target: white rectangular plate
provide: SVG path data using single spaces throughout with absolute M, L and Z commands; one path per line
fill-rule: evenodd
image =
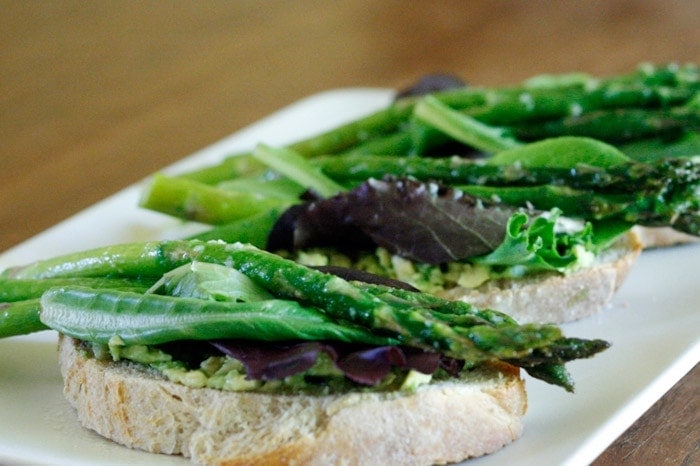
M 525 419 L 525 436 L 500 452 L 467 462 L 473 466 L 512 464 L 527 465 L 588 464 L 700 360 L 700 288 L 697 283 L 700 243 L 687 246 L 644 252 L 610 307 L 596 316 L 563 326 L 567 335 L 608 340 L 613 344 L 612 348 L 591 360 L 577 361 L 569 365 L 577 385 L 575 394 L 528 378 L 529 409 Z M 62 395 L 62 384 L 56 363 L 54 332 L 41 332 L 37 334 L 0 340 L 0 464 L 86 465 L 98 463 L 104 465 L 188 465 L 184 458 L 149 454 L 124 448 L 82 428 Z M 176 237 L 184 232 L 179 221 L 136 207 L 143 185 L 137 184 L 126 189 L 0 255 L 0 269 L 74 251 L 116 243 Z M 319 94 L 300 101 L 164 170 L 173 173 L 216 162 L 225 156 L 252 148 L 258 142 L 281 145 L 309 136 L 382 107 L 390 101 L 392 92 L 382 89 L 343 89 Z

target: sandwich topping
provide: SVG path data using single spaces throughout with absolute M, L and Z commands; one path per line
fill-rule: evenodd
M 386 177 L 382 180 L 370 179 L 350 191 L 290 208 L 280 219 L 272 230 L 267 247 L 306 265 L 347 267 L 406 282 L 422 291 L 430 292 L 455 286 L 476 287 L 493 278 L 516 277 L 543 272 L 567 273 L 590 264 L 596 253 L 591 225 L 563 218 L 558 208 L 547 212 L 511 209 L 488 203 L 454 188 L 447 188 L 437 183 L 423 183 L 410 178 Z
M 442 380 L 460 375 L 464 362 L 445 357 L 436 352 L 401 346 L 378 346 L 351 344 L 329 341 L 264 342 L 245 340 L 219 340 L 207 342 L 181 341 L 157 346 L 137 345 L 124 345 L 117 337 L 107 345 L 87 344 L 83 346 L 87 354 L 105 361 L 128 361 L 139 364 L 160 374 L 170 380 L 194 388 L 212 388 L 230 391 L 252 391 L 270 393 L 300 393 L 322 395 L 352 391 L 411 391 L 433 379 Z
M 565 368 L 567 361 L 589 357 L 608 347 L 608 342 L 565 337 L 559 327 L 547 324 L 519 324 L 507 315 L 493 310 L 478 309 L 467 303 L 442 299 L 426 293 L 344 279 L 338 276 L 313 269 L 249 245 L 213 241 L 179 240 L 116 245 L 46 260 L 9 271 L 17 279 L 111 275 L 134 280 L 154 280 L 155 284 L 146 293 L 80 286 L 69 281 L 42 292 L 40 318 L 43 325 L 77 339 L 108 346 L 157 345 L 185 341 L 253 340 L 265 344 L 298 340 L 324 342 L 328 340 L 354 345 L 407 347 L 464 362 L 467 368 L 500 361 L 522 368 L 534 377 L 573 390 L 573 382 Z M 395 349 L 379 353 L 393 358 Z

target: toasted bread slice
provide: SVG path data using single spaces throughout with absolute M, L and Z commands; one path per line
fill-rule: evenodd
M 444 298 L 469 302 L 479 308 L 490 308 L 506 313 L 521 323 L 535 322 L 560 323 L 576 320 L 598 312 L 610 302 L 642 250 L 641 243 L 635 232 L 629 232 L 619 239 L 614 246 L 598 257 L 592 266 L 564 275 L 557 273 L 546 273 L 523 278 L 490 280 L 477 288 L 452 287 L 444 290 L 437 294 Z
M 527 405 L 524 384 L 517 368 L 506 364 L 493 365 L 470 372 L 462 378 L 420 386 L 415 392 L 357 392 L 320 396 L 238 392 L 229 392 L 205 388 L 191 388 L 168 381 L 135 365 L 122 362 L 105 362 L 88 357 L 76 340 L 62 335 L 59 340 L 59 361 L 65 385 L 64 392 L 84 426 L 116 442 L 135 449 L 190 457 L 193 463 L 211 465 L 273 465 L 281 464 L 316 465 L 346 464 L 421 465 L 449 463 L 494 452 L 519 437 L 523 431 L 522 420 Z

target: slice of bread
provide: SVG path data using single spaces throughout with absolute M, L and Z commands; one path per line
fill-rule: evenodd
M 642 245 L 635 232 L 629 232 L 619 239 L 614 246 L 598 257 L 592 266 L 568 274 L 548 273 L 524 278 L 491 280 L 476 288 L 453 287 L 436 294 L 444 298 L 468 302 L 481 309 L 490 308 L 506 313 L 521 323 L 537 322 L 554 323 L 563 323 L 586 317 L 599 311 L 610 302 L 642 250 Z
M 519 437 L 523 431 L 522 420 L 527 405 L 524 383 L 517 368 L 504 364 L 488 366 L 471 372 L 459 379 L 420 386 L 415 392 L 358 392 L 321 396 L 234 392 L 191 388 L 165 380 L 132 364 L 100 361 L 86 356 L 76 340 L 62 335 L 59 339 L 59 361 L 65 386 L 64 392 L 83 425 L 114 441 L 129 447 L 156 453 L 181 454 L 196 464 L 217 465 L 322 465 L 343 464 L 422 465 L 450 463 L 494 452 Z

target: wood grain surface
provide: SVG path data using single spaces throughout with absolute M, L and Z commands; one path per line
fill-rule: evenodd
M 96 1 L 31 2 L 0 0 L 0 250 L 5 250 L 120 189 L 298 99 L 325 90 L 344 87 L 404 87 L 425 73 L 450 72 L 474 84 L 499 85 L 515 83 L 535 74 L 580 71 L 603 75 L 629 71 L 641 62 L 700 62 L 700 2 L 691 0 L 495 1 L 456 1 L 411 2 L 395 0 L 295 1 Z M 594 464 L 700 464 L 699 410 L 700 372 L 697 367 L 606 451 Z

